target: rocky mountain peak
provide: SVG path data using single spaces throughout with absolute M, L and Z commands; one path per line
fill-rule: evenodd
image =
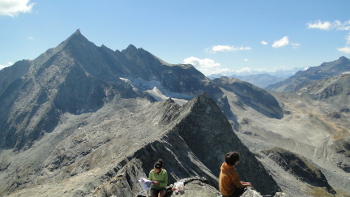
M 83 46 L 87 44 L 91 45 L 91 42 L 84 36 L 83 35 L 80 31 L 79 29 L 77 30 L 62 43 L 64 43 L 69 45 L 70 44 L 75 45 L 80 44 L 77 46 Z
M 349 59 L 344 56 L 341 56 L 338 60 L 338 61 L 343 62 L 350 61 Z
M 129 53 L 133 53 L 137 52 L 138 49 L 133 45 L 131 43 L 124 51 L 123 49 L 124 52 Z
M 78 29 L 72 34 L 81 34 L 81 33 L 80 29 Z

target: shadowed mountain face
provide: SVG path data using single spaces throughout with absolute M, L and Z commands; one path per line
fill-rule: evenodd
M 331 77 L 342 74 L 343 72 L 350 71 L 350 60 L 347 58 L 343 56 L 338 59 L 339 60 L 324 63 L 319 66 L 315 67 L 311 67 L 308 69 L 304 71 L 300 71 L 296 73 L 296 74 L 281 82 L 271 85 L 270 85 L 265 89 L 281 92 L 295 92 L 299 90 L 311 82 Z

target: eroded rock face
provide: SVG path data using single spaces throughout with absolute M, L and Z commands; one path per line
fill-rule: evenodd
M 322 172 L 318 168 L 305 158 L 297 155 L 289 151 L 284 150 L 279 148 L 263 151 L 268 157 L 272 159 L 282 167 L 285 171 L 290 173 L 297 177 L 301 180 L 311 185 L 318 187 L 325 187 L 329 193 L 333 194 L 337 193 L 333 189 L 328 183 L 326 178 Z

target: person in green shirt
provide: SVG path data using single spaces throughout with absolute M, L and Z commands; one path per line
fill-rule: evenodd
M 164 160 L 160 159 L 154 164 L 154 168 L 150 171 L 149 175 L 149 179 L 153 181 L 153 183 L 151 187 L 151 197 L 164 197 L 166 194 L 166 187 L 168 183 L 168 175 L 166 170 L 164 169 L 163 168 L 163 161 Z

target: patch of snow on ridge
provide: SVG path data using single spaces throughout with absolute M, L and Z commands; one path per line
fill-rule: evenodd
M 119 79 L 120 79 L 126 83 L 131 85 L 134 91 L 137 92 L 138 90 L 131 82 L 131 81 L 125 78 L 119 77 Z
M 158 101 L 160 101 L 168 99 L 170 97 L 165 96 L 156 86 L 151 90 L 146 90 L 146 92 Z M 182 105 L 188 102 L 188 100 L 175 98 L 172 98 L 172 100 L 174 100 L 177 104 Z
M 170 97 L 165 96 L 155 85 L 154 88 L 151 90 L 146 90 L 146 92 L 147 92 L 151 95 L 157 100 L 159 101 L 168 99 Z
M 161 83 L 157 80 L 153 80 L 147 81 L 140 78 L 124 78 L 120 77 L 120 79 L 127 83 L 128 83 L 140 91 L 145 92 L 146 92 L 152 96 L 157 100 L 159 101 L 169 99 L 167 98 L 172 98 L 175 102 L 182 105 L 192 98 L 192 96 L 187 94 L 183 94 L 169 91 L 163 87 Z

